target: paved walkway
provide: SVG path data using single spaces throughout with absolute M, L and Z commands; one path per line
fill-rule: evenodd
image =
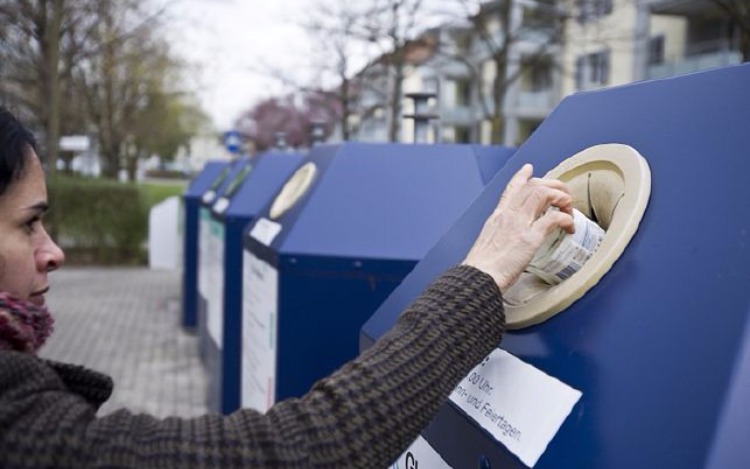
M 206 376 L 198 355 L 197 336 L 186 333 L 180 326 L 181 273 L 174 271 L 153 271 L 146 268 L 86 268 L 66 267 L 50 275 L 52 288 L 47 297 L 47 303 L 55 319 L 55 331 L 41 351 L 42 356 L 60 361 L 84 365 L 113 376 L 115 384 L 113 396 L 100 410 L 100 415 L 124 407 L 136 412 L 143 412 L 162 417 L 170 416 L 191 417 L 206 413 Z

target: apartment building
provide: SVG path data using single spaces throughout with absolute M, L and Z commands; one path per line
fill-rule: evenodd
M 644 78 L 657 78 L 693 72 L 721 66 L 733 65 L 742 62 L 742 56 L 739 50 L 741 28 L 712 0 L 648 0 L 644 6 L 647 12 L 642 14 L 651 18 L 647 50 L 645 55 Z M 661 26 L 668 20 L 673 25 L 668 34 Z M 738 6 L 743 0 L 734 0 Z
M 659 78 L 738 63 L 742 60 L 738 50 L 739 28 L 732 26 L 731 20 L 710 0 L 566 0 L 566 7 L 570 14 L 566 20 L 564 48 L 562 91 L 564 96 L 574 92 L 624 84 L 645 79 Z
M 437 38 L 437 53 L 421 68 L 422 90 L 436 93 L 435 109 L 439 119 L 434 125 L 437 139 L 445 142 L 464 143 L 468 142 L 499 143 L 516 147 L 530 134 L 557 104 L 560 94 L 558 69 L 556 62 L 560 48 L 560 17 L 553 1 L 517 0 L 497 0 L 484 3 L 478 13 L 461 24 L 446 26 L 432 32 Z
M 485 3 L 474 17 L 426 31 L 421 39 L 411 44 L 404 67 L 400 103 L 402 114 L 409 114 L 414 110 L 406 95 L 413 92 L 433 92 L 432 107 L 438 118 L 431 123 L 430 141 L 463 143 L 468 142 L 493 143 L 517 146 L 527 138 L 564 96 L 568 94 L 740 63 L 739 28 L 710 0 L 494 0 Z M 386 94 L 392 87 L 393 74 L 385 61 L 380 61 L 362 81 L 361 109 L 369 109 L 353 115 L 358 131 L 353 135 L 356 140 L 385 141 L 392 116 L 389 111 L 392 101 Z M 413 141 L 413 127 L 408 120 L 400 124 L 400 142 Z
M 423 91 L 423 78 L 424 65 L 435 53 L 435 42 L 429 34 L 415 40 L 408 42 L 400 52 L 400 56 L 396 58 L 391 54 L 384 54 L 361 70 L 351 81 L 352 102 L 348 121 L 352 140 L 360 141 L 379 142 L 388 141 L 391 127 L 396 125 L 399 131 L 397 141 L 412 142 L 413 128 L 410 122 L 403 119 L 403 114 L 414 111 L 405 95 L 410 93 Z M 393 96 L 397 75 L 400 75 L 399 100 L 394 102 Z M 392 112 L 394 105 L 398 105 L 397 113 Z M 333 135 L 340 135 L 340 131 L 335 129 Z M 402 68 L 397 74 L 396 66 Z M 430 140 L 435 140 L 433 135 Z M 398 120 L 394 124 L 394 118 Z
M 552 0 L 496 0 L 485 3 L 475 17 L 427 31 L 420 39 L 409 44 L 403 71 L 401 106 L 404 115 L 413 112 L 412 104 L 405 96 L 410 93 L 421 92 L 435 93 L 432 108 L 438 117 L 431 125 L 430 141 L 463 143 L 467 142 L 500 143 L 517 146 L 532 132 L 558 102 L 560 94 L 558 68 L 555 63 L 560 54 L 558 17 Z M 379 60 L 360 75 L 359 111 L 353 116 L 356 140 L 383 141 L 392 120 L 389 106 L 393 103 L 384 92 L 392 90 L 393 73 L 385 60 Z M 413 140 L 413 124 L 406 120 L 400 123 L 400 141 L 409 142 Z

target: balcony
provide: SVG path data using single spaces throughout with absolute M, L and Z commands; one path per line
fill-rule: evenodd
M 521 91 L 508 101 L 506 108 L 513 114 L 520 117 L 535 118 L 544 118 L 550 113 L 558 101 L 556 95 L 552 89 L 547 89 L 538 91 Z
M 440 70 L 443 75 L 449 77 L 454 78 L 467 78 L 471 76 L 471 73 L 468 66 L 464 63 L 457 60 L 451 60 L 449 59 L 440 65 Z
M 683 58 L 649 66 L 646 72 L 649 78 L 662 78 L 705 70 L 713 68 L 739 64 L 742 60 L 742 56 L 739 51 L 726 49 L 712 52 L 694 53 L 701 50 L 704 46 L 691 46 L 688 51 L 688 55 Z
M 692 15 L 701 14 L 708 10 L 716 8 L 716 4 L 709 0 L 647 0 L 647 4 L 653 13 L 660 14 L 683 15 L 687 16 Z
M 474 109 L 468 106 L 459 106 L 455 107 L 445 107 L 440 110 L 440 120 L 445 125 L 452 125 L 463 126 L 475 124 L 477 118 Z

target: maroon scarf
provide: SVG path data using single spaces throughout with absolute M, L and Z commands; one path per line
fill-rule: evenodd
M 17 299 L 5 292 L 0 292 L 0 350 L 14 350 L 24 352 L 35 353 L 50 335 L 53 328 L 53 320 L 47 308 L 37 306 L 27 301 Z

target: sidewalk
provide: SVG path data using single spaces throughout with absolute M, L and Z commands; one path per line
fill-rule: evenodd
M 115 384 L 113 396 L 100 410 L 100 415 L 125 407 L 134 412 L 144 412 L 160 417 L 172 416 L 191 417 L 206 413 L 206 375 L 199 359 L 197 337 L 185 332 L 180 325 L 181 274 L 176 271 L 153 271 L 146 268 L 86 268 L 66 267 L 50 275 L 51 290 L 47 295 L 47 303 L 55 319 L 55 331 L 40 353 L 44 357 L 65 362 L 83 365 L 111 375 Z

